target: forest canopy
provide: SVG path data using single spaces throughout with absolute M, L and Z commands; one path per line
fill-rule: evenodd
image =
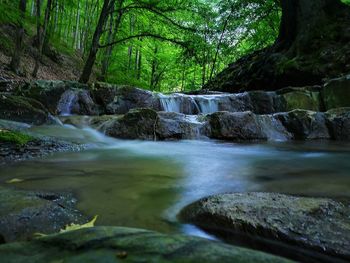
M 266 1 L 254 0 L 174 0 L 166 1 L 146 0 L 142 1 L 136 0 L 105 1 L 99 0 L 26 0 L 25 16 L 18 12 L 18 1 L 6 0 L 1 0 L 1 11 L 3 15 L 0 19 L 0 23 L 18 25 L 23 19 L 23 26 L 27 35 L 45 35 L 41 45 L 51 45 L 60 51 L 71 53 L 77 53 L 86 61 L 89 56 L 95 31 L 105 3 L 110 4 L 108 12 L 104 16 L 101 34 L 98 40 L 99 45 L 94 64 L 94 73 L 98 79 L 114 83 L 135 85 L 147 89 L 159 91 L 174 91 L 199 89 L 202 85 L 212 78 L 231 62 L 248 53 L 267 46 L 273 43 L 278 34 L 279 22 L 281 13 L 278 1 L 270 0 Z M 40 24 L 40 32 L 37 26 L 38 20 Z

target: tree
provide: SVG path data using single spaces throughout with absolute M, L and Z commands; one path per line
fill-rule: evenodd
M 258 89 L 273 90 L 289 86 L 296 86 L 317 85 L 322 83 L 324 78 L 336 77 L 350 70 L 350 66 L 347 58 L 350 54 L 349 36 L 346 32 L 350 26 L 350 8 L 338 0 L 280 0 L 282 13 L 279 34 L 275 42 L 272 46 L 244 57 L 231 65 L 205 86 L 205 88 L 233 92 Z
M 20 60 L 22 53 L 23 47 L 24 29 L 24 25 L 23 25 L 25 17 L 27 1 L 25 0 L 20 0 L 19 3 L 19 8 L 20 18 L 18 19 L 17 34 L 16 32 L 15 48 L 10 64 L 10 69 L 16 73 L 17 74 L 19 74 L 20 68 Z

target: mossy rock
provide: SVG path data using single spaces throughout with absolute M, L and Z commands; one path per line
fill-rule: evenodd
M 317 111 L 321 111 L 323 108 L 320 91 L 314 87 L 307 87 L 305 88 L 287 88 L 277 92 L 280 96 L 284 102 L 285 106 L 285 111 L 290 111 L 298 109 L 304 110 Z
M 350 210 L 348 205 L 325 198 L 316 198 L 298 197 L 272 193 L 234 193 L 211 196 L 200 200 L 188 206 L 182 210 L 179 216 L 183 222 L 194 224 L 231 242 L 244 241 L 270 251 L 286 254 L 299 261 L 306 262 L 350 262 L 350 220 L 349 216 Z
M 34 262 L 38 263 L 55 262 L 75 262 L 73 263 L 100 262 L 202 262 L 224 262 L 247 263 L 264 262 L 275 263 L 289 262 L 291 261 L 279 257 L 248 249 L 236 247 L 217 242 L 194 237 L 190 237 L 182 235 L 166 235 L 149 231 L 137 229 L 118 227 L 94 227 L 71 231 L 66 233 L 49 236 L 28 242 L 7 244 L 0 246 L 0 255 L 3 261 L 9 263 L 21 263 Z
M 26 134 L 20 132 L 1 129 L 0 130 L 0 142 L 10 143 L 14 143 L 20 146 L 25 144 L 29 142 L 29 141 L 33 141 L 35 138 Z
M 0 93 L 0 119 L 2 119 L 20 122 L 24 122 L 30 124 L 40 125 L 49 122 L 49 115 L 44 106 L 39 102 L 33 99 L 25 97 L 19 96 L 10 95 L 5 93 Z
M 350 75 L 344 77 L 336 79 L 331 80 L 327 83 L 325 85 L 322 92 L 325 104 L 326 110 L 329 110 L 334 108 L 349 107 L 350 107 Z

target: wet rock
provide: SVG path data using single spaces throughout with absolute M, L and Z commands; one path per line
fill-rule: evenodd
M 237 141 L 256 140 L 265 140 L 267 139 L 261 127 L 255 114 L 251 112 L 238 112 L 234 113 L 228 112 L 217 112 L 208 116 L 209 124 L 211 129 L 210 138 L 229 140 Z
M 73 209 L 76 201 L 73 197 L 67 194 L 59 194 L 36 192 L 21 191 L 3 187 L 0 187 L 0 235 L 8 242 L 21 240 L 34 239 L 34 233 L 54 233 L 62 229 L 67 225 L 73 223 L 82 223 L 87 221 L 77 210 Z
M 0 119 L 10 120 L 13 121 L 22 122 L 30 124 L 40 125 L 51 121 L 50 120 L 49 113 L 41 103 L 33 99 L 27 98 L 26 97 L 10 95 L 6 93 L 0 93 Z
M 118 118 L 114 118 L 104 124 L 101 128 L 105 133 L 106 135 L 117 138 L 126 139 L 131 139 L 152 140 L 156 139 L 156 134 L 155 130 L 157 122 L 158 117 L 157 112 L 151 109 L 144 108 L 142 109 L 135 109 L 131 110 L 126 114 Z
M 204 117 L 198 116 L 190 116 L 178 113 L 166 112 L 159 112 L 157 121 L 156 128 L 157 139 L 164 140 L 168 140 L 175 139 L 177 140 L 182 139 L 199 139 L 203 137 L 207 134 L 206 127 L 206 121 Z
M 213 233 L 217 234 L 228 241 L 245 238 L 261 247 L 268 248 L 276 253 L 289 253 L 292 258 L 306 262 L 348 262 L 350 258 L 350 220 L 349 216 L 350 210 L 349 206 L 329 199 L 297 197 L 271 193 L 234 193 L 214 196 L 202 199 L 188 206 L 182 210 L 179 216 L 183 221 L 194 224 Z
M 293 139 L 299 140 L 320 139 L 330 139 L 330 135 L 327 127 L 324 113 L 304 110 L 294 110 L 287 113 L 280 113 L 275 115 L 283 124 L 290 133 L 293 134 Z
M 117 94 L 117 85 L 106 83 L 101 82 L 97 82 L 92 85 L 91 90 L 92 95 L 94 100 L 97 104 L 101 105 L 104 109 L 106 109 L 107 105 L 113 102 L 114 99 Z
M 329 111 L 326 113 L 327 121 L 328 126 L 330 131 L 331 137 L 336 140 L 350 140 L 350 108 L 337 108 L 339 109 L 334 109 Z
M 27 97 L 33 98 L 41 102 L 52 114 L 57 115 L 62 114 L 66 114 L 97 115 L 98 113 L 98 107 L 92 99 L 87 85 L 81 84 L 77 82 L 71 81 L 56 81 L 38 80 L 25 85 L 20 89 L 19 93 Z
M 272 262 L 290 262 L 288 260 L 256 251 L 232 246 L 217 242 L 199 238 L 180 235 L 166 235 L 149 231 L 137 229 L 117 227 L 95 227 L 93 228 L 87 228 L 42 238 L 29 242 L 8 244 L 0 246 L 0 257 L 6 262 L 26 263 L 34 261 L 38 263 L 55 262 L 118 262 L 124 260 L 128 262 L 235 262 L 239 263 Z
M 250 102 L 252 106 L 252 111 L 257 114 L 269 114 L 277 112 L 279 109 L 276 108 L 275 101 L 277 96 L 276 93 L 272 92 L 258 91 L 250 91 L 252 92 L 248 92 L 250 100 Z
M 332 108 L 350 107 L 350 75 L 344 77 L 336 79 L 331 80 L 327 83 L 325 85 L 322 92 L 326 109 L 327 110 L 334 109 Z
M 112 102 L 107 105 L 106 110 L 106 114 L 124 114 L 128 112 L 132 109 L 139 108 L 152 108 L 158 110 L 160 109 L 159 102 L 154 96 L 152 92 L 133 87 L 127 86 L 121 86 L 116 89 L 116 94 L 114 97 Z

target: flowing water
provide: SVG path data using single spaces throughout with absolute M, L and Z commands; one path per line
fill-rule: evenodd
M 1 167 L 1 184 L 10 179 L 16 178 L 25 180 L 15 186 L 21 189 L 73 192 L 78 199 L 78 209 L 90 216 L 99 215 L 98 225 L 117 225 L 150 229 L 168 233 L 181 232 L 197 235 L 204 235 L 193 227 L 177 223 L 176 215 L 182 207 L 202 197 L 214 194 L 230 192 L 264 191 L 316 196 L 327 196 L 341 198 L 349 198 L 350 172 L 350 145 L 331 142 L 282 143 L 238 144 L 224 142 L 208 141 L 154 142 L 125 141 L 109 138 L 89 128 L 79 129 L 69 126 L 44 126 L 34 128 L 32 132 L 60 137 L 74 141 L 90 143 L 91 149 L 82 152 L 72 153 L 58 153 L 43 159 L 32 160 Z

